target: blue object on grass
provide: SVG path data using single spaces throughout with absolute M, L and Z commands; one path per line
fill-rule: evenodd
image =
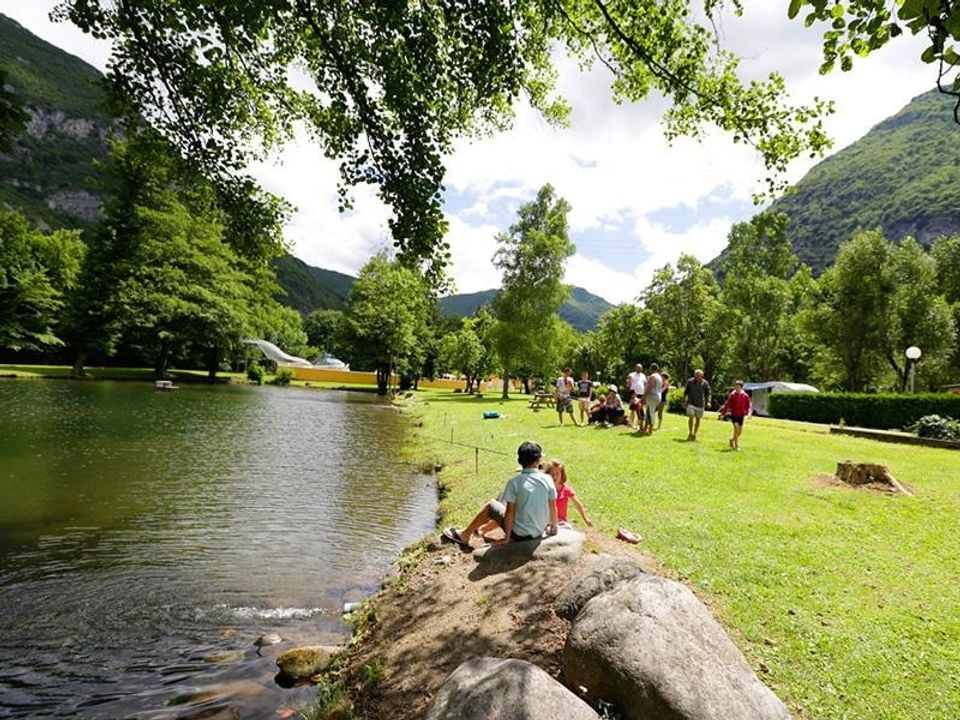
M 486 411 L 482 414 L 484 419 L 492 419 L 499 418 L 500 416 L 499 412 L 495 411 Z

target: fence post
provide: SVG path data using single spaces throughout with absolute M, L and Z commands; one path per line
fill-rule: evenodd
M 475 447 L 475 474 L 479 474 L 479 447 Z

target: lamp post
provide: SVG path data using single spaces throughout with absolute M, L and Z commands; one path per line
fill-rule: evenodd
M 916 346 L 911 346 L 906 349 L 905 353 L 909 366 L 908 370 L 909 376 L 910 393 L 913 394 L 915 391 L 915 374 L 916 364 L 922 354 L 921 349 Z

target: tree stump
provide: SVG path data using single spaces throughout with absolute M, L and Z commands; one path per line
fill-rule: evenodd
M 874 484 L 884 485 L 894 491 L 909 496 L 913 495 L 891 474 L 890 469 L 883 465 L 867 463 L 854 463 L 850 461 L 842 461 L 837 464 L 836 476 L 844 483 L 853 486 L 860 486 Z

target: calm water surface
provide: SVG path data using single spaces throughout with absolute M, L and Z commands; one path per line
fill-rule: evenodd
M 0 380 L 0 717 L 155 718 L 275 718 L 278 705 L 303 703 L 314 695 L 310 688 L 281 689 L 274 681 L 276 652 L 296 644 L 335 644 L 346 635 L 339 608 L 371 592 L 399 549 L 433 528 L 436 499 L 435 482 L 399 460 L 404 434 L 403 420 L 391 407 L 364 394 L 273 388 L 191 386 L 160 394 L 147 384 Z M 265 632 L 279 632 L 287 641 L 258 655 L 252 642 Z

